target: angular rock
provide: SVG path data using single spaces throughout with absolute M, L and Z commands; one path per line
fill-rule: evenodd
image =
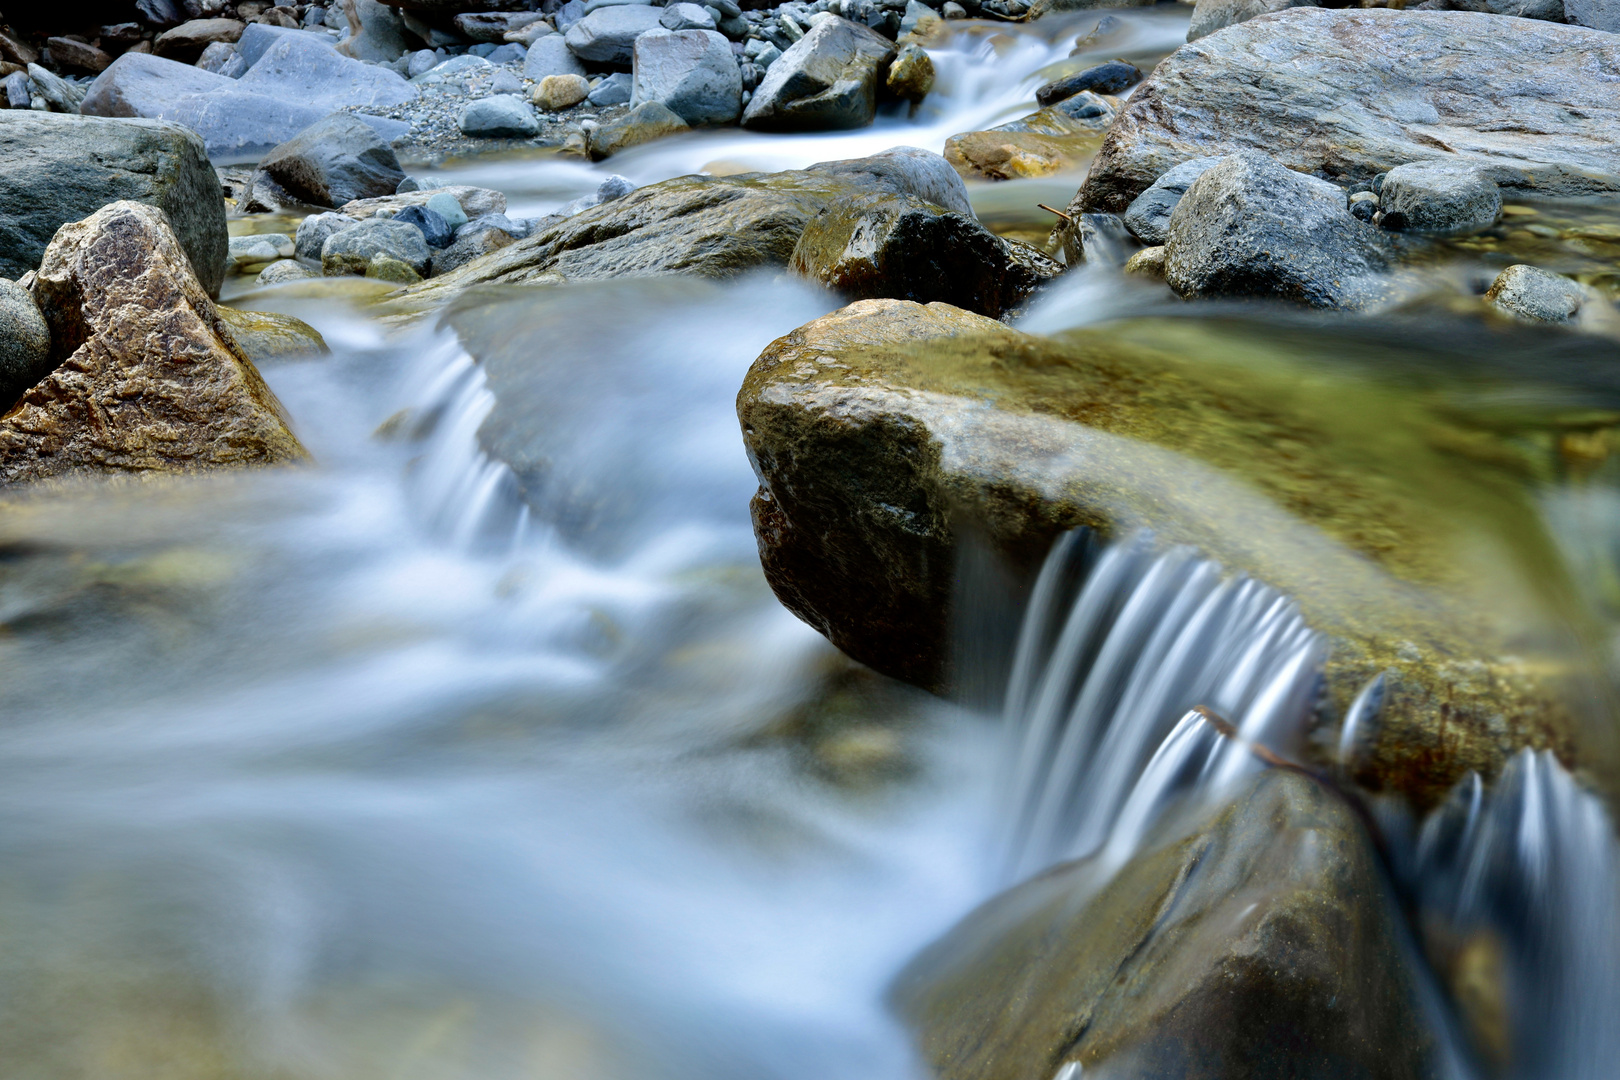
M 448 185 L 444 187 L 401 193 L 389 197 L 356 201 L 340 207 L 342 213 L 361 220 L 369 218 L 380 212 L 395 212 L 413 205 L 426 206 L 442 196 L 455 200 L 469 219 L 492 213 L 504 213 L 507 207 L 506 196 L 497 190 L 463 185 Z
M 1378 296 L 1377 276 L 1387 262 L 1373 230 L 1349 214 L 1342 192 L 1319 180 L 1289 171 L 1265 155 L 1250 153 L 1229 155 L 1204 171 L 1189 187 L 1171 213 L 1164 241 L 1166 249 L 1166 281 L 1182 297 L 1236 296 L 1274 298 L 1319 308 L 1358 308 Z
M 236 88 L 231 78 L 186 64 L 143 53 L 125 52 L 90 85 L 80 107 L 82 114 L 109 117 L 136 117 L 157 118 L 180 97 Z
M 917 45 L 908 43 L 900 48 L 885 78 L 886 90 L 894 97 L 914 102 L 920 101 L 932 90 L 936 75 L 932 62 L 926 51 Z
M 49 373 L 56 364 L 52 354 L 49 328 L 29 291 L 12 281 L 0 277 L 0 414 L 8 409 L 24 391 Z
M 446 248 L 455 240 L 455 232 L 445 218 L 429 207 L 421 206 L 412 206 L 400 211 L 392 220 L 419 228 L 430 248 Z
M 1193 42 L 1228 26 L 1247 21 L 1259 16 L 1295 7 L 1322 6 L 1313 0 L 1196 0 L 1187 35 L 1187 42 Z
M 633 95 L 634 82 L 632 76 L 625 72 L 614 72 L 598 81 L 597 85 L 590 89 L 587 99 L 591 104 L 601 107 L 629 103 Z
M 1363 379 L 1322 379 L 1326 359 L 1397 355 L 1414 364 L 1473 363 L 1475 344 L 1457 338 L 1468 322 L 1435 329 L 1427 338 L 1370 336 L 1337 322 L 1279 349 L 1274 322 L 1207 324 L 1196 336 L 1137 325 L 1035 337 L 947 305 L 860 301 L 778 339 L 756 360 L 737 399 L 745 446 L 761 485 L 752 509 L 765 574 L 782 603 L 847 653 L 883 673 L 940 691 L 954 685 L 949 632 L 962 533 L 976 536 L 1026 588 L 1059 531 L 1085 524 L 1113 537 L 1147 528 L 1166 544 L 1185 544 L 1288 595 L 1329 644 L 1320 714 L 1331 735 L 1354 696 L 1380 671 L 1386 674 L 1386 700 L 1358 781 L 1430 802 L 1471 768 L 1490 775 L 1523 744 L 1569 748 L 1579 724 L 1567 706 L 1569 657 L 1545 665 L 1522 657 L 1523 639 L 1497 621 L 1500 581 L 1533 578 L 1553 555 L 1508 538 L 1533 507 L 1535 469 L 1507 439 L 1484 441 L 1450 413 L 1452 402 L 1417 402 L 1408 388 L 1373 388 Z M 1502 557 L 1485 571 L 1469 555 L 1487 535 Z M 1595 339 L 1581 363 L 1596 363 L 1607 342 Z M 1465 463 L 1451 447 L 1474 446 Z
M 234 19 L 215 18 L 191 20 L 159 35 L 153 42 L 153 55 L 186 63 L 194 63 L 207 45 L 218 42 L 233 43 L 240 39 L 246 28 L 245 24 Z
M 1421 161 L 1395 167 L 1386 174 L 1379 195 L 1379 205 L 1384 214 L 1382 224 L 1386 228 L 1450 234 L 1476 231 L 1494 224 L 1500 216 L 1502 201 L 1498 186 L 1477 167 L 1471 164 L 1442 161 Z
M 687 2 L 667 4 L 660 18 L 660 25 L 669 30 L 716 30 L 716 20 L 703 5 Z
M 202 70 L 228 77 L 239 76 L 245 67 L 235 46 L 225 43 L 213 43 L 206 47 L 194 66 Z
M 492 224 L 473 223 L 457 232 L 452 243 L 441 251 L 434 252 L 431 270 L 434 276 L 449 273 L 477 259 L 510 246 L 517 239 L 512 232 Z
M 631 106 L 658 101 L 692 126 L 726 124 L 735 121 L 741 113 L 741 75 L 727 38 L 711 29 L 671 30 L 661 28 L 642 33 L 634 42 Z
M 623 150 L 668 136 L 688 131 L 690 127 L 683 118 L 659 102 L 646 102 L 635 107 L 622 117 L 601 126 L 589 134 L 588 152 L 592 160 L 601 160 Z
M 1134 65 L 1121 61 L 1110 61 L 1046 83 L 1036 90 L 1036 102 L 1044 108 L 1083 92 L 1102 94 L 1117 94 L 1141 81 L 1144 73 Z
M 322 246 L 321 259 L 323 275 L 366 274 L 368 266 L 379 254 L 407 264 L 418 276 L 425 276 L 430 265 L 431 253 L 422 231 L 410 224 L 385 218 L 369 218 L 359 224 L 332 234 Z
M 473 101 L 464 108 L 458 120 L 459 127 L 463 134 L 476 137 L 530 138 L 538 133 L 539 121 L 532 107 L 519 96 L 509 94 L 491 96 Z
M 1123 222 L 1131 233 L 1146 244 L 1163 245 L 1167 234 L 1171 213 L 1194 181 L 1222 158 L 1213 156 L 1198 158 L 1180 164 L 1163 173 L 1152 185 L 1133 200 L 1123 215 Z
M 1608 136 L 1620 123 L 1620 108 L 1609 75 L 1614 38 L 1585 28 L 1465 12 L 1318 9 L 1301 7 L 1259 17 L 1183 47 L 1162 62 L 1133 94 L 1107 138 L 1070 210 L 1120 212 L 1164 171 L 1188 159 L 1247 148 L 1270 154 L 1287 167 L 1346 183 L 1367 182 L 1380 172 L 1415 161 L 1442 159 L 1478 165 L 1498 186 L 1552 196 L 1620 192 L 1620 145 Z M 1510 117 L 1497 97 L 1480 89 L 1493 86 L 1514 86 Z
M 899 1009 L 917 1032 L 923 1057 L 942 1080 L 1019 1080 L 1065 1073 L 1188 1078 L 1260 1077 L 1417 1079 L 1434 1074 L 1436 1033 L 1423 1027 L 1424 1008 L 1404 945 L 1400 916 L 1360 817 L 1341 797 L 1300 773 L 1274 769 L 1245 782 L 1218 812 L 1172 819 L 1115 874 L 1094 859 L 1067 864 L 993 898 L 913 961 L 892 991 Z
M 271 151 L 259 164 L 259 168 L 292 197 L 313 206 L 334 207 L 359 199 L 391 196 L 406 176 L 392 148 L 377 135 L 370 126 L 350 114 L 336 113 L 313 125 Z
M 70 70 L 98 74 L 106 69 L 112 62 L 113 58 L 102 50 L 86 43 L 63 37 L 50 37 L 46 43 L 54 63 Z
M 591 92 L 590 85 L 582 75 L 572 74 L 546 75 L 534 89 L 531 100 L 537 107 L 553 112 L 572 107 L 587 99 Z
M 272 47 L 283 38 L 294 35 L 327 48 L 334 48 L 334 42 L 325 34 L 273 26 L 263 23 L 249 23 L 236 44 L 236 49 L 246 67 L 252 67 Z
M 997 318 L 1019 307 L 1042 279 L 1059 275 L 1062 265 L 1049 261 L 1042 274 L 1009 255 L 1008 244 L 970 216 L 946 212 L 912 195 L 870 194 L 830 203 L 808 222 L 794 250 L 790 266 L 793 271 L 851 299 L 892 298 L 928 303 L 938 301 Z
M 269 312 L 248 311 L 220 305 L 216 310 L 231 339 L 253 364 L 258 365 L 280 361 L 305 359 L 330 352 L 323 338 L 312 326 L 292 316 Z
M 319 263 L 326 240 L 336 233 L 358 224 L 359 218 L 339 213 L 321 213 L 305 217 L 298 225 L 295 238 L 295 253 L 297 258 Z
M 539 81 L 550 75 L 576 75 L 582 77 L 586 75 L 585 67 L 569 48 L 563 35 L 550 35 L 539 39 L 529 46 L 524 65 L 524 78 Z
M 1562 276 L 1525 264 L 1515 264 L 1500 272 L 1485 296 L 1485 301 L 1503 313 L 1529 322 L 1569 323 L 1575 320 L 1587 298 L 1586 290 L 1578 283 Z
M 27 69 L 28 77 L 38 91 L 38 95 L 46 101 L 52 111 L 67 113 L 79 113 L 87 88 L 70 82 L 36 64 L 28 64 Z
M 348 33 L 337 45 L 337 51 L 356 60 L 391 63 L 407 52 L 412 37 L 398 8 L 373 0 L 346 0 L 344 7 Z
M 769 67 L 743 115 L 742 126 L 767 131 L 805 131 L 859 128 L 871 123 L 875 114 L 878 87 L 896 53 L 894 44 L 872 30 L 836 16 L 818 23 Z
M 54 354 L 63 357 L 58 367 L 32 388 L 0 422 L 0 483 L 18 483 L 77 473 L 179 472 L 230 466 L 280 464 L 308 457 L 288 428 L 277 401 L 231 337 L 160 211 L 141 203 L 119 201 L 104 207 L 85 220 L 64 226 L 52 242 L 38 273 L 34 292 L 51 326 Z
M 165 213 L 205 290 L 216 296 L 224 278 L 227 238 L 223 189 L 198 137 L 175 125 L 155 121 L 76 116 L 8 110 L 0 112 L 0 194 L 0 275 L 18 277 L 37 266 L 56 230 L 120 199 L 153 204 Z
M 568 49 L 579 59 L 595 63 L 627 66 L 631 64 L 635 39 L 644 32 L 660 28 L 661 9 L 638 3 L 604 7 L 591 12 L 567 29 L 564 39 Z

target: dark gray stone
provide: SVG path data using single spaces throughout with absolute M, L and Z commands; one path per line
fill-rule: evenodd
M 392 148 L 375 133 L 369 125 L 350 114 L 336 113 L 314 124 L 271 151 L 259 164 L 259 168 L 293 197 L 313 206 L 336 207 L 355 199 L 371 198 L 394 194 L 405 175 Z
M 715 30 L 670 30 L 659 28 L 642 33 L 634 42 L 633 105 L 651 101 L 660 102 L 692 126 L 726 124 L 735 121 L 741 113 L 741 75 L 729 42 Z
M 567 29 L 564 39 L 568 49 L 581 60 L 600 64 L 627 65 L 632 63 L 634 42 L 639 35 L 647 31 L 660 28 L 662 9 L 640 4 L 625 4 L 600 8 L 588 14 Z
M 1162 175 L 1130 204 L 1123 216 L 1124 225 L 1138 238 L 1147 244 L 1156 245 L 1164 243 L 1171 213 L 1188 188 L 1202 173 L 1221 159 L 1217 155 L 1193 159 L 1175 166 Z
M 0 412 L 6 411 L 27 388 L 31 387 L 53 369 L 50 331 L 30 292 L 8 279 L 0 278 Z
M 359 219 L 341 213 L 329 212 L 307 216 L 299 223 L 295 238 L 295 253 L 298 259 L 320 262 L 325 241 L 337 233 L 359 224 Z
M 1395 167 L 1386 174 L 1380 189 L 1379 207 L 1384 214 L 1381 224 L 1386 228 L 1438 233 L 1458 233 L 1476 231 L 1494 224 L 1500 216 L 1502 201 L 1498 186 L 1473 164 L 1442 161 L 1421 161 Z
M 1171 213 L 1166 240 L 1166 282 L 1182 297 L 1238 296 L 1279 299 L 1319 308 L 1358 308 L 1377 296 L 1377 276 L 1387 263 L 1376 232 L 1349 215 L 1343 195 L 1325 182 L 1290 171 L 1267 156 L 1246 152 L 1226 156 L 1204 172 L 1189 188 Z
M 36 267 L 60 225 L 84 219 L 110 202 L 133 199 L 164 211 L 203 288 L 216 297 L 224 278 L 227 242 L 223 189 L 198 137 L 173 124 L 137 119 L 116 119 L 5 110 L 0 117 L 0 239 L 0 276 L 16 278 Z
M 1041 85 L 1036 92 L 1037 103 L 1045 108 L 1084 91 L 1100 94 L 1117 94 L 1142 80 L 1143 72 L 1134 65 L 1121 61 L 1111 61 Z
M 895 44 L 868 28 L 837 17 L 819 22 L 769 66 L 742 117 L 743 126 L 763 130 L 790 131 L 854 129 L 871 123 L 875 115 L 878 85 L 884 70 L 896 54 Z
M 334 234 L 325 241 L 321 252 L 322 273 L 327 276 L 364 273 L 374 257 L 384 255 L 409 265 L 418 275 L 426 276 L 431 263 L 431 252 L 422 231 L 414 225 L 385 218 L 372 218 Z
M 430 247 L 440 249 L 448 247 L 456 240 L 457 235 L 443 216 L 425 206 L 408 206 L 397 214 L 392 220 L 417 227 L 423 234 L 425 239 Z

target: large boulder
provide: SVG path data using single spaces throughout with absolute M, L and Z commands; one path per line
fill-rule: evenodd
M 1359 308 L 1381 296 L 1380 274 L 1387 262 L 1376 231 L 1349 214 L 1343 192 L 1327 182 L 1287 170 L 1267 156 L 1250 152 L 1227 156 L 1203 171 L 1182 196 L 1170 215 L 1165 238 L 1167 283 L 1186 298 L 1221 296 L 1274 298 L 1319 308 Z
M 779 173 L 681 177 L 642 188 L 568 218 L 543 220 L 527 238 L 417 289 L 414 302 L 425 307 L 471 286 L 489 283 L 523 284 L 561 276 L 581 280 L 673 274 L 725 279 L 759 268 L 787 268 L 809 221 L 832 202 L 873 194 L 910 195 L 956 214 L 972 216 L 962 181 L 938 155 L 904 147 L 868 158 L 824 163 L 806 169 Z
M 250 68 L 272 47 L 281 40 L 290 36 L 302 38 L 329 48 L 333 46 L 332 39 L 325 34 L 271 25 L 266 23 L 249 23 L 235 46 L 245 69 Z
M 835 16 L 819 22 L 772 63 L 756 88 L 742 119 L 743 126 L 766 131 L 807 131 L 858 128 L 870 124 L 875 116 L 878 89 L 896 52 L 895 44 L 868 28 Z
M 1270 154 L 1287 167 L 1346 183 L 1364 182 L 1399 165 L 1422 160 L 1451 160 L 1477 165 L 1500 186 L 1547 197 L 1620 191 L 1620 144 L 1610 136 L 1620 125 L 1620 100 L 1613 92 L 1613 36 L 1585 28 L 1466 12 L 1319 9 L 1300 7 L 1256 18 L 1182 47 L 1161 63 L 1135 91 L 1108 135 L 1069 211 L 1071 215 L 1097 210 L 1118 213 L 1163 173 L 1183 161 L 1247 148 Z
M 736 120 L 741 112 L 742 81 L 739 67 L 727 38 L 711 29 L 655 30 L 642 33 L 634 42 L 631 106 L 651 101 L 661 103 L 690 125 L 728 124 Z
M 661 9 L 642 4 L 622 4 L 594 10 L 568 28 L 564 38 L 567 48 L 579 59 L 600 64 L 628 66 L 632 63 L 634 43 L 641 33 L 660 28 Z
M 1313 0 L 1196 0 L 1187 33 L 1187 42 L 1193 42 L 1226 27 L 1250 20 L 1259 16 L 1295 7 L 1310 6 L 1321 6 Z
M 538 82 L 549 76 L 558 75 L 574 75 L 584 77 L 587 73 L 585 67 L 569 48 L 564 35 L 554 34 L 539 39 L 530 46 L 526 55 L 523 74 L 525 78 Z
M 1396 904 L 1359 815 L 1343 798 L 1297 771 L 1273 770 L 1247 781 L 1218 813 L 1174 818 L 1115 874 L 1099 859 L 1067 864 L 990 900 L 916 959 L 895 983 L 894 1002 L 916 1032 L 922 1054 L 940 1080 L 1024 1080 L 1073 1074 L 1218 1080 L 1280 1076 L 1306 1080 L 1418 1080 L 1435 1074 L 1438 1033 L 1429 1028 Z
M 1413 367 L 1476 363 L 1481 346 L 1460 326 L 1363 341 L 1343 325 L 1295 331 L 1282 345 L 1272 322 L 1204 324 L 1194 336 L 1172 319 L 1037 338 L 948 305 L 868 299 L 815 321 L 772 343 L 751 368 L 737 400 L 745 447 L 761 483 L 752 508 L 763 567 L 781 601 L 848 654 L 882 672 L 936 690 L 954 685 L 949 638 L 962 532 L 976 537 L 1026 584 L 1061 530 L 1085 525 L 1112 537 L 1147 528 L 1167 544 L 1186 543 L 1294 598 L 1305 620 L 1330 642 L 1319 720 L 1331 730 L 1358 690 L 1386 672 L 1386 703 L 1358 775 L 1367 783 L 1435 799 L 1470 768 L 1489 776 L 1521 744 L 1569 748 L 1577 723 L 1562 697 L 1584 661 L 1556 650 L 1536 660 L 1524 627 L 1499 624 L 1501 588 L 1523 589 L 1516 613 L 1556 637 L 1558 596 L 1536 592 L 1553 555 L 1549 541 L 1520 524 L 1537 520 L 1530 477 L 1557 466 L 1527 448 L 1556 441 L 1541 428 L 1486 434 L 1457 418 L 1454 404 L 1329 373 L 1340 356 L 1353 371 L 1407 348 Z M 1608 343 L 1599 339 L 1578 363 L 1595 365 Z M 1527 355 L 1540 355 L 1541 342 L 1522 342 Z
M 0 110 L 0 198 L 0 275 L 16 278 L 36 267 L 57 229 L 117 200 L 136 200 L 163 210 L 205 291 L 216 296 L 224 279 L 227 239 L 223 189 L 198 137 L 176 125 L 146 120 L 71 116 L 15 110 Z
M 794 249 L 791 270 L 851 299 L 894 298 L 926 303 L 939 301 L 996 318 L 1017 308 L 1044 278 L 1057 276 L 1063 268 L 1053 261 L 1039 269 L 1022 253 L 969 215 L 948 212 L 913 195 L 865 194 L 828 203 L 808 222 Z
M 637 105 L 624 115 L 601 125 L 588 135 L 587 153 L 592 160 L 602 160 L 624 150 L 669 136 L 689 131 L 691 127 L 683 118 L 661 102 L 646 101 Z
M 338 113 L 321 120 L 271 151 L 259 164 L 259 169 L 291 196 L 308 205 L 334 208 L 354 200 L 392 195 L 406 176 L 393 150 L 368 125 L 349 114 Z
M 178 99 L 185 96 L 234 89 L 236 80 L 194 66 L 144 53 L 126 52 L 93 81 L 80 106 L 80 113 L 93 116 L 158 118 Z
M 278 403 L 236 343 L 194 273 L 163 212 L 142 203 L 119 200 L 60 230 L 40 266 L 34 291 L 51 330 L 58 367 L 30 389 L 0 421 L 0 485 L 78 474 L 181 472 L 230 466 L 279 464 L 304 459 L 307 454 L 289 430 Z
M 1130 232 L 1146 244 L 1162 246 L 1167 236 L 1171 214 L 1191 185 L 1209 168 L 1220 161 L 1220 157 L 1211 156 L 1193 159 L 1179 164 L 1168 170 L 1131 202 L 1123 215 L 1123 223 Z
M 412 224 L 387 218 L 373 217 L 330 235 L 322 245 L 321 260 L 323 275 L 367 274 L 370 264 L 380 256 L 408 265 L 418 276 L 426 276 L 431 264 L 431 254 L 424 232 Z

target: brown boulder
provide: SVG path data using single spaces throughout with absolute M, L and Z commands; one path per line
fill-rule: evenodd
M 196 277 L 161 211 L 142 204 L 121 200 L 84 220 L 63 226 L 47 250 L 34 289 L 62 362 L 0 419 L 0 485 L 71 474 L 174 472 L 238 465 L 264 465 L 300 460 L 308 456 L 288 428 L 278 403 L 238 345 Z
M 99 48 L 72 38 L 52 37 L 46 42 L 52 59 L 59 66 L 74 70 L 98 74 L 111 65 L 113 58 Z
M 212 18 L 191 20 L 161 34 L 153 41 L 153 53 L 160 57 L 187 63 L 195 63 L 207 46 L 216 42 L 235 43 L 240 39 L 246 28 L 245 23 L 234 19 Z

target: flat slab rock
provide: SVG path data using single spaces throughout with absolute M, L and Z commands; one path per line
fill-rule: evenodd
M 74 474 L 185 472 L 231 466 L 265 465 L 303 460 L 308 455 L 289 429 L 278 404 L 198 281 L 161 211 L 140 203 L 121 201 L 108 205 L 85 220 L 63 226 L 46 252 L 34 290 L 51 329 L 54 350 L 65 357 L 56 369 L 28 391 L 0 423 L 0 486 Z
M 1133 198 L 1171 167 L 1189 159 L 1247 148 L 1267 153 L 1286 166 L 1344 183 L 1363 181 L 1410 161 L 1448 159 L 1478 164 L 1496 184 L 1548 197 L 1620 192 L 1620 93 L 1620 38 L 1581 27 L 1470 12 L 1296 8 L 1255 18 L 1177 49 L 1138 87 L 1105 141 L 1070 212 L 1123 212 Z

